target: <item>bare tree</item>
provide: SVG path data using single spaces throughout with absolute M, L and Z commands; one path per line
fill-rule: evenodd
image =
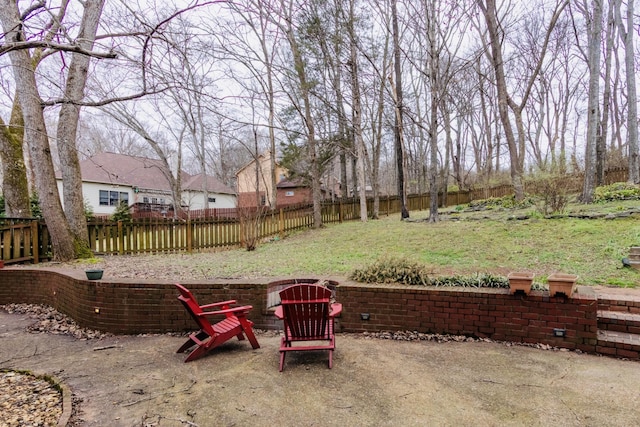
M 83 101 L 91 57 L 83 53 L 73 52 L 65 86 L 64 101 L 60 108 L 57 132 L 57 142 L 62 174 L 64 204 L 66 218 L 75 237 L 76 256 L 91 256 L 88 245 L 89 239 L 87 225 L 84 209 L 84 201 L 82 189 L 82 180 L 76 142 L 80 110 L 78 103 Z M 86 1 L 80 28 L 77 38 L 78 45 L 85 51 L 92 51 L 105 0 Z
M 3 178 L 2 187 L 5 205 L 5 216 L 14 218 L 29 217 L 32 215 L 29 196 L 29 189 L 27 177 L 27 169 L 25 163 L 23 147 L 24 125 L 24 119 L 17 96 L 14 99 L 11 116 L 8 124 L 5 124 L 0 117 L 0 155 L 2 159 L 2 176 Z
M 113 103 L 103 110 L 114 119 L 134 132 L 151 147 L 157 159 L 162 162 L 161 172 L 165 177 L 170 185 L 174 208 L 174 215 L 178 214 L 181 209 L 182 201 L 182 183 L 181 179 L 182 159 L 182 150 L 184 138 L 187 131 L 187 124 L 183 123 L 181 126 L 165 125 L 169 118 L 163 115 L 164 105 L 155 104 L 156 113 L 164 123 L 168 133 L 172 135 L 175 143 L 168 143 L 161 132 L 154 132 L 149 129 L 154 125 L 136 115 L 137 108 L 135 104 L 117 104 Z
M 397 190 L 401 205 L 401 219 L 409 218 L 409 213 L 407 205 L 407 193 L 404 170 L 405 166 L 404 143 L 403 111 L 404 110 L 402 84 L 401 53 L 397 5 L 397 0 L 391 0 L 392 28 L 394 67 L 395 83 L 390 74 L 391 91 L 395 105 L 395 118 L 394 139 L 397 173 Z
M 306 157 L 309 164 L 311 182 L 313 205 L 313 222 L 314 228 L 318 228 L 322 226 L 321 206 L 321 162 L 319 156 L 316 137 L 316 125 L 312 110 L 311 93 L 311 84 L 308 78 L 306 67 L 293 23 L 294 16 L 294 6 L 291 0 L 281 0 L 281 7 L 285 15 L 284 33 L 288 42 L 292 60 L 296 82 L 296 88 L 301 99 L 302 104 L 297 109 L 304 123 L 304 132 L 306 143 Z
M 599 122 L 599 84 L 600 72 L 599 74 L 601 50 L 600 47 L 602 35 L 602 24 L 603 12 L 601 0 L 592 0 L 591 8 L 587 7 L 586 0 L 584 0 L 582 11 L 585 17 L 589 19 L 588 32 L 589 36 L 588 53 L 589 77 L 589 91 L 587 123 L 587 138 L 585 150 L 585 167 L 583 187 L 581 198 L 583 203 L 592 203 L 593 201 L 596 183 L 596 175 L 595 177 L 597 158 L 596 141 Z M 588 11 L 593 10 L 592 16 Z
M 557 3 L 546 30 L 544 40 L 534 61 L 534 66 L 524 85 L 524 89 L 520 103 L 515 102 L 509 91 L 505 70 L 505 65 L 502 52 L 503 46 L 503 37 L 500 33 L 500 24 L 496 0 L 476 0 L 485 18 L 491 46 L 491 61 L 494 68 L 498 97 L 498 104 L 500 116 L 509 150 L 510 160 L 510 173 L 516 197 L 519 201 L 524 198 L 524 184 L 523 180 L 524 170 L 525 135 L 523 119 L 523 111 L 527 104 L 533 86 L 541 70 L 552 32 L 562 12 L 569 5 L 569 0 L 563 0 Z M 512 126 L 509 111 L 513 112 L 517 131 L 517 139 Z
M 349 62 L 351 74 L 352 108 L 353 130 L 355 149 L 356 147 L 356 166 L 358 178 L 360 206 L 360 220 L 366 223 L 368 216 L 367 211 L 365 161 L 366 154 L 362 126 L 362 113 L 361 96 L 359 76 L 359 67 L 358 42 L 355 30 L 355 19 L 354 6 L 355 0 L 349 0 L 349 5 L 348 28 L 350 43 L 350 55 Z
M 78 53 L 84 56 L 106 56 L 99 53 L 94 53 L 84 45 L 74 43 L 64 44 L 50 42 L 51 39 L 38 40 L 27 38 L 24 25 L 26 18 L 46 6 L 42 3 L 34 9 L 30 9 L 21 15 L 17 3 L 4 2 L 0 4 L 0 17 L 7 42 L 2 51 L 8 53 L 13 67 L 13 75 L 24 123 L 24 137 L 27 142 L 32 163 L 35 170 L 35 182 L 41 207 L 51 238 L 55 258 L 59 260 L 68 260 L 88 253 L 88 240 L 74 232 L 63 212 L 56 185 L 55 174 L 42 106 L 43 102 L 39 92 L 34 69 L 38 64 L 42 52 L 36 51 L 37 57 L 33 57 L 28 49 L 36 47 L 52 47 L 59 51 L 66 51 Z M 67 78 L 68 96 L 75 96 L 84 85 L 83 67 L 75 66 L 74 71 L 69 73 Z M 94 19 L 95 12 L 101 11 L 101 3 L 95 11 L 92 3 L 83 18 L 85 23 Z M 92 23 L 82 27 L 83 34 L 91 39 Z M 60 31 L 60 20 L 55 20 L 53 27 Z
M 218 32 L 213 27 L 212 32 L 217 32 L 216 36 L 220 39 L 220 47 L 232 62 L 244 68 L 248 73 L 251 83 L 245 83 L 243 76 L 235 76 L 236 81 L 250 94 L 247 98 L 251 99 L 252 103 L 261 99 L 266 107 L 266 126 L 268 131 L 270 158 L 270 176 L 271 184 L 267 188 L 276 188 L 279 178 L 276 174 L 277 148 L 277 103 L 277 95 L 275 63 L 277 47 L 281 40 L 280 28 L 272 22 L 278 19 L 277 15 L 270 12 L 277 8 L 277 1 L 269 0 L 246 0 L 248 1 L 228 4 L 234 17 L 239 17 L 239 23 L 232 17 L 226 32 Z M 277 191 L 272 191 L 269 195 L 269 205 L 271 209 L 275 209 L 277 205 Z M 233 40 L 233 43 L 225 43 L 225 40 Z M 256 116 L 254 110 L 251 115 Z
M 619 35 L 624 45 L 625 57 L 625 69 L 627 88 L 627 100 L 628 104 L 627 125 L 627 134 L 628 156 L 629 181 L 636 184 L 640 183 L 640 157 L 638 145 L 638 119 L 637 106 L 636 83 L 634 39 L 634 0 L 627 0 L 626 26 L 623 24 L 620 10 L 621 0 L 613 0 L 616 2 L 615 9 L 616 22 L 619 29 Z

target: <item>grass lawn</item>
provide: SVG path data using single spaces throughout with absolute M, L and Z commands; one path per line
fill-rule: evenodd
M 428 212 L 411 212 L 411 221 L 403 221 L 396 215 L 364 223 L 355 221 L 293 234 L 284 239 L 260 244 L 255 251 L 235 250 L 184 258 L 181 262 L 198 263 L 197 268 L 213 277 L 282 276 L 313 274 L 348 276 L 354 269 L 365 267 L 385 256 L 405 259 L 425 265 L 434 276 L 465 275 L 481 272 L 506 276 L 511 271 L 530 271 L 535 273 L 537 282 L 545 282 L 548 275 L 555 272 L 577 274 L 579 284 L 633 287 L 640 285 L 640 270 L 622 268 L 621 258 L 628 256 L 630 246 L 640 245 L 640 214 L 618 219 L 579 219 L 573 218 L 543 219 L 529 207 L 531 218 L 523 220 L 506 219 L 521 211 L 461 213 L 459 221 L 445 220 L 433 225 L 419 220 L 428 217 Z M 640 201 L 614 203 L 584 207 L 577 205 L 571 206 L 571 211 L 614 212 L 639 206 Z

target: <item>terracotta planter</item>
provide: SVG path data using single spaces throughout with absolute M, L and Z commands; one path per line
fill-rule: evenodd
M 571 296 L 575 290 L 576 285 L 577 275 L 570 274 L 556 273 L 552 273 L 548 278 L 549 293 L 552 297 L 558 294 L 563 294 L 568 297 L 572 297 Z
M 534 274 L 526 272 L 513 272 L 509 273 L 507 277 L 509 281 L 510 290 L 510 294 L 521 293 L 528 294 L 531 290 Z

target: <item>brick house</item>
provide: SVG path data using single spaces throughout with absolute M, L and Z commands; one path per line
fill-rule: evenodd
M 238 203 L 239 207 L 255 207 L 257 203 L 261 206 L 269 206 L 272 192 L 271 177 L 271 152 L 265 152 L 236 172 Z M 313 200 L 312 189 L 301 177 L 290 178 L 288 170 L 276 162 L 276 206 L 280 207 L 301 204 L 311 204 Z M 331 197 L 331 191 L 339 197 L 339 185 L 338 180 L 332 179 L 333 189 L 322 187 L 322 198 Z M 256 195 L 256 176 L 258 182 Z
M 257 203 L 262 206 L 269 206 L 273 191 L 271 177 L 271 152 L 268 151 L 261 154 L 255 159 L 248 163 L 236 172 L 237 191 L 238 199 L 238 206 L 243 207 L 255 207 Z M 276 162 L 276 181 L 279 182 L 287 178 L 288 171 Z
M 301 178 L 292 179 L 286 178 L 277 183 L 277 203 L 279 207 L 313 202 L 312 190 L 309 186 L 305 184 Z

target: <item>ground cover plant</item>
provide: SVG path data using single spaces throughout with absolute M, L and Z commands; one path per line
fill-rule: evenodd
M 166 280 L 299 276 L 317 275 L 347 277 L 355 270 L 365 268 L 387 255 L 420 265 L 430 278 L 453 276 L 470 276 L 483 273 L 505 277 L 510 271 L 530 271 L 535 273 L 536 281 L 544 283 L 548 275 L 555 272 L 577 274 L 579 284 L 633 287 L 640 285 L 640 271 L 622 267 L 621 259 L 628 256 L 630 246 L 640 245 L 640 214 L 634 214 L 615 219 L 585 219 L 572 216 L 575 212 L 590 213 L 612 213 L 640 209 L 640 201 L 605 202 L 591 205 L 570 204 L 566 210 L 567 215 L 557 219 L 546 219 L 540 215 L 525 215 L 535 212 L 535 207 L 469 212 L 465 208 L 454 215 L 443 215 L 443 220 L 433 225 L 425 221 L 429 212 L 411 212 L 410 221 L 400 221 L 399 214 L 364 223 L 355 221 L 294 233 L 283 238 L 260 242 L 254 251 L 236 250 L 190 254 L 123 256 L 100 258 L 91 268 L 105 267 L 105 277 L 144 278 Z M 88 265 L 81 260 L 64 266 L 84 268 Z M 453 212 L 455 207 L 445 209 Z M 515 217 L 527 218 L 518 221 Z

